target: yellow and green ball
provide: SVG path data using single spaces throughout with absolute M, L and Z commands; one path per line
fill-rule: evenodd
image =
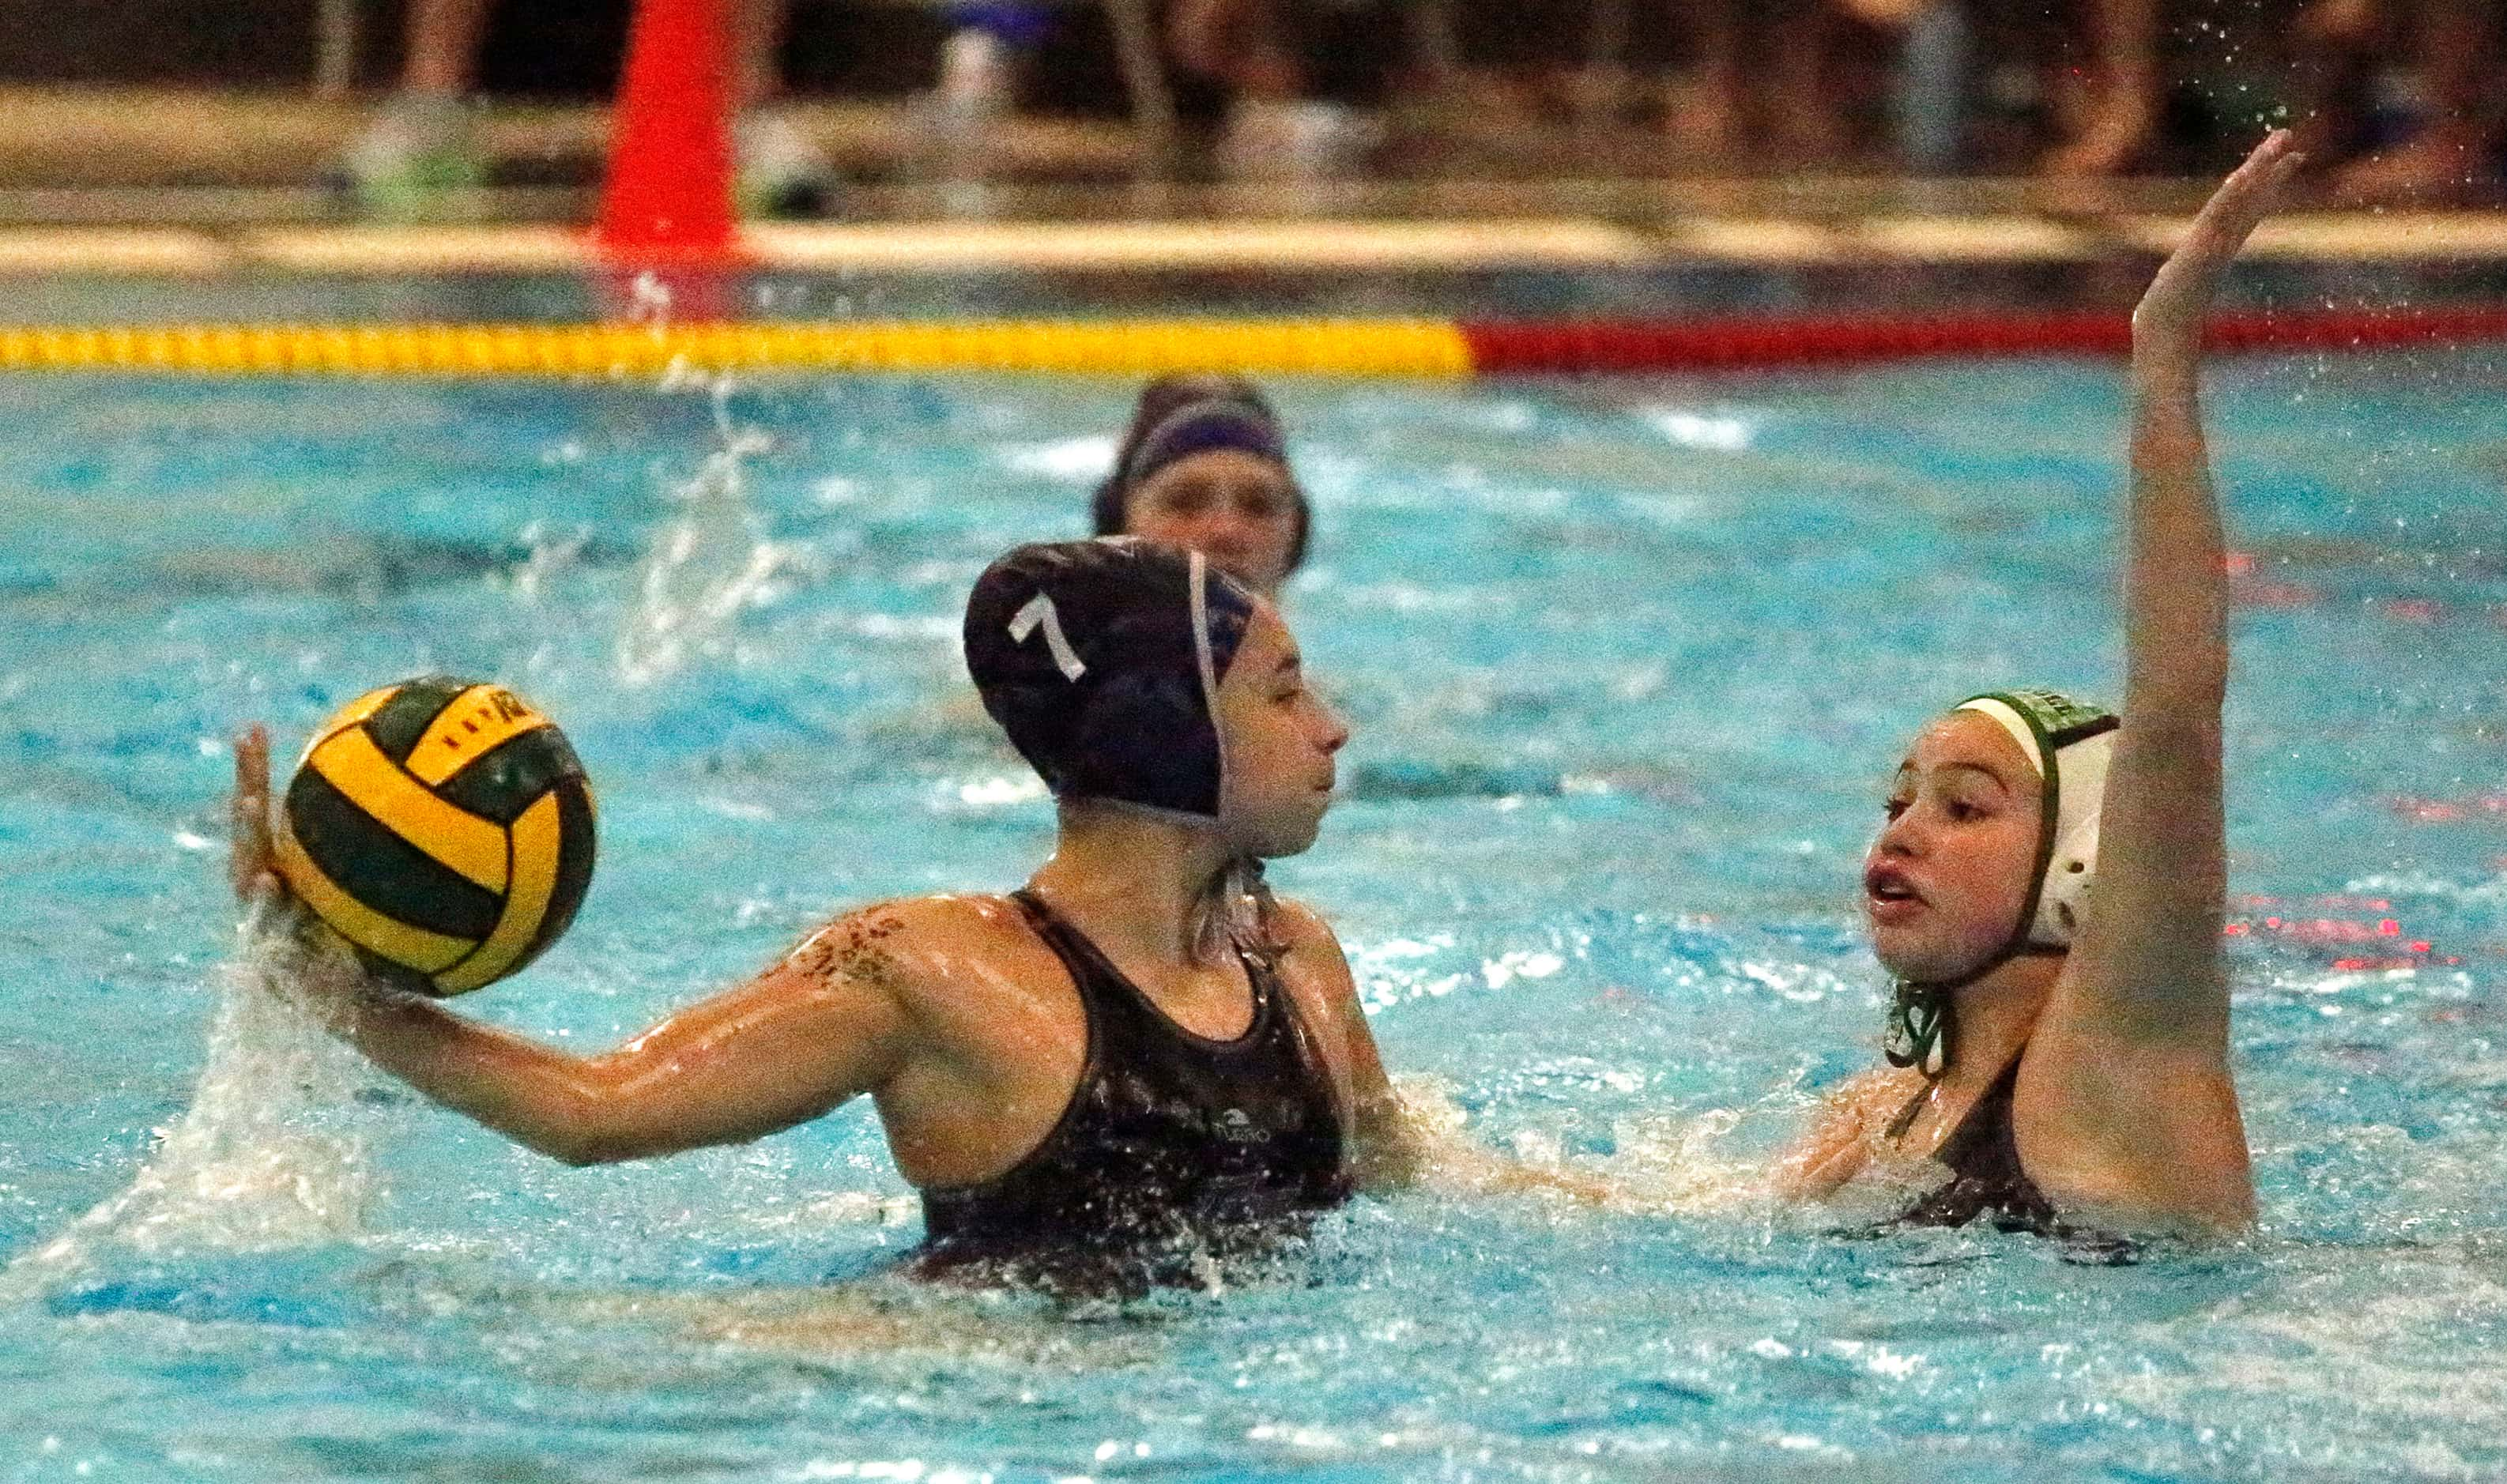
M 568 927 L 588 887 L 595 857 L 595 805 L 584 771 L 568 742 L 549 719 L 502 687 L 438 675 L 416 678 L 361 696 L 321 726 L 289 782 L 274 841 L 278 870 L 294 893 L 375 970 L 426 994 L 449 996 L 479 989 L 527 965 Z

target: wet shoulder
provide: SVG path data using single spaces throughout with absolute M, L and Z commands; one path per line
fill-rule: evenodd
M 1302 903 L 1283 898 L 1276 902 L 1269 924 L 1275 941 L 1285 950 L 1277 959 L 1280 983 L 1307 1030 L 1322 1033 L 1337 1061 L 1345 1059 L 1354 1025 L 1363 1025 L 1363 1012 L 1358 1003 L 1354 981 L 1341 945 L 1332 929 L 1318 912 Z
M 1312 907 L 1301 901 L 1284 897 L 1276 899 L 1271 915 L 1271 927 L 1290 957 L 1331 966 L 1339 966 L 1345 962 L 1339 940 L 1327 922 Z
M 1004 978 L 1029 978 L 1051 955 L 1038 940 L 1018 904 L 1005 895 L 966 893 L 895 898 L 858 908 L 827 923 L 794 951 L 792 961 L 809 972 L 836 974 L 883 987 L 912 999 L 937 993 L 960 996 L 980 995 L 986 986 Z
M 1887 1120 L 1896 1116 L 1910 1099 L 1923 1091 L 1927 1085 L 1922 1074 L 1914 1068 L 1885 1065 L 1854 1073 L 1827 1092 L 1828 1105 L 1849 1111 L 1868 1119 Z

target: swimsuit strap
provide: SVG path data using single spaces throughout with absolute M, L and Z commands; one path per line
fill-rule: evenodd
M 2016 1171 L 2016 1139 L 2012 1119 L 2016 1078 L 2025 1050 L 2024 1044 L 2019 1052 L 2014 1054 L 1987 1089 L 1962 1116 L 1958 1125 L 1943 1140 L 1935 1155 L 1941 1162 L 1961 1174 L 1970 1173 L 1960 1167 L 1994 1142 L 2012 1143 L 2010 1162 Z
M 1249 1044 L 1267 1029 L 1277 995 L 1275 979 L 1267 966 L 1238 945 L 1234 951 L 1246 973 L 1253 1000 L 1253 1012 L 1246 1030 L 1234 1037 L 1208 1037 L 1178 1024 L 1088 937 L 1029 887 L 1010 894 L 1072 975 L 1083 999 L 1093 1007 L 1099 999 L 1095 990 L 1109 989 L 1133 1002 L 1128 1008 L 1144 1011 L 1156 1025 L 1193 1044 L 1224 1050 Z
M 2068 1224 L 2028 1175 L 2018 1156 L 2013 1107 L 2021 1056 L 2016 1055 L 1940 1146 L 1935 1157 L 1949 1170 L 1949 1179 L 1897 1218 L 1900 1225 L 1959 1227 L 1985 1216 L 1998 1230 L 2034 1233 L 2062 1242 L 2067 1261 L 2105 1265 L 2136 1262 L 2139 1249 L 2128 1238 Z

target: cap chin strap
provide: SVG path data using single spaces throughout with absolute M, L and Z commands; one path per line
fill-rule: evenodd
M 2019 957 L 2061 957 L 2068 949 L 2022 941 L 2011 942 L 1968 974 L 1944 981 L 1918 982 L 1902 979 L 1895 981 L 1883 1046 L 1884 1059 L 1894 1067 L 1918 1068 L 1925 1083 L 1892 1120 L 1885 1131 L 1891 1140 L 1902 1139 L 1949 1068 L 1955 1052 L 1955 994 Z
M 1209 829 L 1216 828 L 1219 822 L 1217 816 L 1106 795 L 1071 793 L 1053 795 L 1058 802 L 1080 804 L 1134 814 L 1149 819 Z
M 1217 751 L 1218 782 L 1215 802 L 1217 817 L 1226 814 L 1228 784 L 1225 740 L 1220 730 L 1221 716 L 1217 676 L 1210 632 L 1208 599 L 1209 568 L 1205 553 L 1195 550 L 1188 552 L 1188 601 L 1197 675 L 1215 747 Z

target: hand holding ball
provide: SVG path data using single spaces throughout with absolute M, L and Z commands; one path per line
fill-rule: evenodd
M 272 844 L 273 862 L 289 888 L 376 972 L 408 987 L 439 997 L 475 991 L 525 966 L 568 927 L 589 885 L 595 854 L 595 808 L 584 770 L 564 737 L 549 719 L 501 686 L 428 675 L 362 696 L 322 724 L 288 785 Z

